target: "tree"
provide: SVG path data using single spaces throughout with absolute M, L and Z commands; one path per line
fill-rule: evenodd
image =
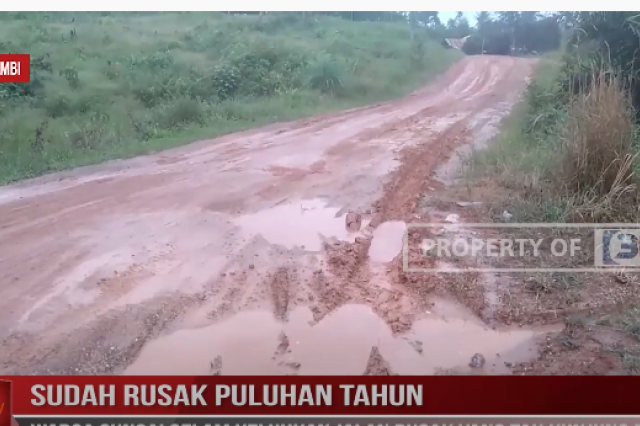
M 519 21 L 523 23 L 532 23 L 537 21 L 540 17 L 540 13 L 537 11 L 522 11 L 521 13 L 520 11 Z
M 441 25 L 441 22 L 439 18 L 439 11 L 421 11 L 419 12 L 415 12 L 416 22 L 418 25 L 433 28 Z
M 490 13 L 487 11 L 480 11 L 476 16 L 476 26 L 479 31 L 483 31 L 482 30 L 492 19 Z
M 472 33 L 471 27 L 468 21 L 463 12 L 459 11 L 454 18 L 448 20 L 446 27 L 446 36 L 452 38 L 462 38 L 467 36 Z
M 504 24 L 508 29 L 511 34 L 511 48 L 515 50 L 516 40 L 516 33 L 520 20 L 520 12 L 514 11 L 502 11 L 498 13 L 498 20 Z
M 542 52 L 554 50 L 559 47 L 561 35 L 557 17 L 546 15 L 536 11 L 518 12 L 506 11 L 497 13 L 494 19 L 489 12 L 479 12 L 476 17 L 476 33 L 467 41 L 468 47 L 465 43 L 465 53 L 472 54 L 484 53 L 507 55 L 514 50 L 522 52 Z
M 579 19 L 580 12 L 570 11 L 558 11 L 554 16 L 558 23 L 565 29 L 570 29 L 574 27 Z

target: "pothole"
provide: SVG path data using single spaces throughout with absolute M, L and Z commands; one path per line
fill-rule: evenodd
M 390 262 L 401 252 L 403 244 L 403 238 L 407 228 L 405 223 L 401 221 L 388 221 L 380 224 L 373 232 L 373 238 L 368 253 L 371 260 L 375 262 Z
M 538 338 L 553 329 L 518 329 L 492 330 L 461 307 L 445 301 L 437 301 L 432 312 L 415 322 L 408 332 L 395 336 L 388 325 L 366 305 L 354 304 L 344 305 L 315 324 L 309 308 L 298 307 L 292 311 L 287 322 L 279 322 L 269 311 L 257 311 L 240 313 L 229 319 L 200 329 L 182 330 L 151 342 L 143 349 L 138 358 L 123 374 L 130 375 L 178 374 L 189 375 L 209 374 L 213 361 L 219 374 L 232 375 L 268 375 L 291 374 L 292 365 L 297 375 L 350 375 L 361 374 L 365 371 L 373 346 L 377 348 L 394 372 L 407 375 L 433 374 L 443 369 L 459 369 L 471 371 L 469 363 L 474 354 L 481 353 L 486 360 L 481 372 L 488 374 L 506 373 L 510 364 L 529 361 L 535 358 Z M 287 350 L 279 350 L 286 335 Z
M 340 214 L 340 208 L 327 206 L 325 201 L 320 199 L 313 199 L 294 203 L 284 204 L 254 213 L 241 216 L 235 219 L 234 223 L 241 227 L 245 233 L 262 235 L 270 243 L 284 246 L 290 249 L 301 247 L 309 251 L 320 251 L 325 240 L 333 238 L 354 243 L 356 237 L 363 234 L 349 230 L 345 225 L 345 214 Z M 362 228 L 366 227 L 369 222 L 363 221 Z

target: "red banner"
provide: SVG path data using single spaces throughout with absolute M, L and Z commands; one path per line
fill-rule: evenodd
M 383 414 L 424 415 L 529 415 L 556 414 L 577 415 L 640 414 L 636 391 L 639 379 L 632 377 L 522 377 L 506 376 L 500 377 L 478 376 L 383 377 L 363 376 L 320 377 L 286 376 L 233 377 L 129 376 L 22 376 L 0 378 L 13 382 L 13 415 L 263 415 L 303 414 L 308 415 L 379 415 Z
M 30 80 L 30 54 L 0 54 L 0 83 L 28 83 Z

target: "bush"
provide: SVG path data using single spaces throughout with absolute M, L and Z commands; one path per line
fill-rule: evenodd
M 232 98 L 235 96 L 238 90 L 240 82 L 240 72 L 236 67 L 225 65 L 215 69 L 213 74 L 211 77 L 212 83 L 215 88 L 217 95 L 220 100 L 224 100 Z
M 135 87 L 132 91 L 134 97 L 142 103 L 146 108 L 152 108 L 172 98 L 172 94 L 168 88 L 159 82 L 154 82 L 150 84 L 146 82 L 142 82 L 139 87 Z
M 566 70 L 563 74 L 564 87 L 566 92 L 576 92 L 590 87 L 589 79 L 593 74 L 590 70 L 608 68 L 624 82 L 635 110 L 640 112 L 640 15 L 636 12 L 581 12 L 578 19 L 577 26 L 569 41 L 569 54 L 564 57 Z
M 205 114 L 202 103 L 196 100 L 183 98 L 167 106 L 162 108 L 157 116 L 157 121 L 162 127 L 172 129 L 178 128 L 191 123 L 204 124 Z
M 525 98 L 527 105 L 527 110 L 524 122 L 523 130 L 525 134 L 532 134 L 539 138 L 546 139 L 550 137 L 555 137 L 558 133 L 558 128 L 564 124 L 564 119 L 566 115 L 566 108 L 562 93 L 555 82 L 542 82 L 535 78 L 529 85 L 525 93 Z
M 297 76 L 300 70 L 306 66 L 307 62 L 305 55 L 280 47 L 276 47 L 260 42 L 250 47 L 249 51 L 236 56 L 226 68 L 230 71 L 224 77 L 229 80 L 229 74 L 233 74 L 238 94 L 246 96 L 267 96 L 272 95 L 279 90 L 286 88 L 293 88 L 290 83 L 298 81 Z
M 343 81 L 344 77 L 344 69 L 332 58 L 325 55 L 317 58 L 310 63 L 307 68 L 307 72 L 309 80 L 309 86 L 313 89 L 318 90 L 324 93 L 334 94 L 333 95 L 342 93 L 344 90 L 344 85 Z

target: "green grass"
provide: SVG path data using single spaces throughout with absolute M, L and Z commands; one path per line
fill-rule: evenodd
M 333 18 L 276 13 L 263 16 L 242 16 L 217 13 L 39 13 L 1 13 L 0 21 L 1 52 L 32 54 L 32 83 L 28 86 L 0 85 L 0 184 L 73 167 L 165 149 L 201 138 L 208 138 L 272 122 L 282 121 L 398 97 L 416 88 L 430 77 L 443 71 L 460 56 L 459 52 L 445 50 L 421 34 L 412 44 L 407 26 L 399 23 L 356 22 Z
M 501 184 L 507 187 L 518 189 L 524 186 L 535 184 L 544 176 L 548 175 L 554 165 L 552 158 L 556 155 L 554 141 L 545 137 L 551 132 L 527 132 L 527 128 L 538 121 L 545 119 L 543 115 L 533 111 L 530 99 L 534 97 L 529 92 L 527 97 L 517 104 L 505 122 L 500 133 L 488 148 L 475 152 L 469 162 L 469 171 L 473 177 L 487 177 L 498 178 Z M 538 66 L 530 91 L 534 85 L 543 93 L 551 90 L 557 70 L 557 63 L 551 59 L 544 59 Z
M 534 103 L 546 94 L 553 91 L 559 64 L 555 56 L 547 56 L 542 59 L 537 67 L 531 83 L 523 99 L 514 108 L 502 125 L 501 131 L 487 148 L 475 152 L 468 161 L 467 168 L 469 184 L 473 185 L 477 180 L 488 179 L 505 189 L 505 193 L 493 200 L 494 208 L 500 215 L 505 209 L 514 214 L 513 221 L 520 222 L 560 222 L 566 220 L 567 206 L 566 200 L 550 197 L 548 190 L 548 177 L 557 172 L 559 148 L 557 142 L 557 133 L 554 128 L 562 122 L 562 112 L 550 107 L 546 104 L 540 107 Z

